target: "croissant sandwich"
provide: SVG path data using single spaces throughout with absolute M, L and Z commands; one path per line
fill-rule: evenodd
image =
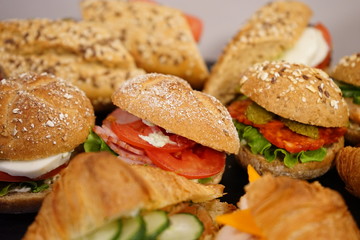
M 223 185 L 204 185 L 194 182 L 170 172 L 149 166 L 127 165 L 109 153 L 102 152 L 100 153 L 84 153 L 77 156 L 61 174 L 60 179 L 55 183 L 53 191 L 47 196 L 35 220 L 28 229 L 23 239 L 25 240 L 36 239 L 102 239 L 203 239 L 207 237 L 212 238 L 219 227 L 214 220 L 217 215 L 232 211 L 235 206 L 219 202 L 216 198 L 223 195 Z
M 230 239 L 243 240 L 253 240 L 257 239 L 268 240 L 305 240 L 309 239 L 326 240 L 336 240 L 340 239 L 349 240 L 353 240 L 360 239 L 360 232 L 341 195 L 337 192 L 331 189 L 324 187 L 318 182 L 310 183 L 304 180 L 295 179 L 283 176 L 277 177 L 267 174 L 262 177 L 256 177 L 256 171 L 250 170 L 251 181 L 245 188 L 245 194 L 240 199 L 238 205 L 240 209 L 229 214 L 225 214 L 217 217 L 216 220 L 221 224 L 225 225 L 218 233 L 216 240 Z
M 0 213 L 14 213 L 33 212 L 37 211 L 44 197 L 48 192 L 58 172 L 66 166 L 78 146 L 84 142 L 95 122 L 93 108 L 89 100 L 82 91 L 64 80 L 48 74 L 25 73 L 13 78 L 0 79 L 0 193 Z
M 122 160 L 132 164 L 143 164 L 155 166 L 167 170 L 175 172 L 190 179 L 198 179 L 203 183 L 219 183 L 224 170 L 227 153 L 237 153 L 239 148 L 239 140 L 237 132 L 230 115 L 226 108 L 214 97 L 192 89 L 186 81 L 172 75 L 168 75 L 152 73 L 138 76 L 123 83 L 113 95 L 113 102 L 118 108 L 109 115 L 103 122 L 102 126 L 95 126 L 92 133 L 85 143 L 85 151 L 92 151 L 109 150 L 119 156 Z
M 289 62 L 299 63 L 323 69 L 327 68 L 330 63 L 332 50 L 331 38 L 328 29 L 322 24 L 308 24 L 312 15 L 312 10 L 304 3 L 297 1 L 272 1 L 256 11 L 253 15 L 225 47 L 222 53 L 212 68 L 208 79 L 205 84 L 204 91 L 218 98 L 222 103 L 226 104 L 236 95 L 236 91 L 233 87 L 241 74 L 248 67 L 256 63 L 260 63 L 264 61 L 285 60 Z
M 348 124 L 348 108 L 339 88 L 324 71 L 299 64 L 292 64 L 282 61 L 266 62 L 252 66 L 243 74 L 239 83 L 239 95 L 228 107 L 230 113 L 238 130 L 241 143 L 238 159 L 241 165 L 245 167 L 250 164 L 260 173 L 270 172 L 276 175 L 283 175 L 306 179 L 315 178 L 324 174 L 332 167 L 336 154 L 344 145 L 344 137 Z

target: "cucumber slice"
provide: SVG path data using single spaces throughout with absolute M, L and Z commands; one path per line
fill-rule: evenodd
M 149 212 L 143 215 L 144 220 L 146 225 L 146 232 L 145 236 L 146 236 L 145 240 L 155 240 L 157 236 L 167 228 L 170 224 L 170 222 L 166 212 L 165 211 L 157 210 L 159 211 L 155 211 Z
M 160 240 L 170 240 L 168 239 L 175 240 L 195 240 L 200 238 L 204 229 L 203 223 L 194 215 L 187 213 L 179 213 L 174 215 L 170 216 L 170 226 L 159 235 L 157 239 Z
M 121 229 L 121 222 L 118 220 L 117 220 L 109 223 L 91 233 L 82 238 L 82 239 L 91 240 L 116 240 L 118 237 L 120 233 Z
M 145 234 L 146 228 L 144 220 L 139 214 L 138 216 L 130 218 L 125 218 L 121 220 L 122 224 L 122 227 L 118 240 L 142 240 L 145 238 Z

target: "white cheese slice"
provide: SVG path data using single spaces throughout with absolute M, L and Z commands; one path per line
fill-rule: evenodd
M 298 63 L 313 67 L 317 66 L 319 64 L 324 60 L 328 53 L 329 47 L 320 30 L 314 27 L 307 27 L 302 35 L 294 47 L 288 50 L 280 59 L 292 63 Z
M 177 144 L 171 140 L 170 140 L 169 136 L 165 135 L 161 132 L 156 132 L 158 133 L 151 133 L 147 136 L 141 135 L 138 136 L 150 144 L 156 147 L 160 147 L 159 148 L 164 146 L 167 144 Z
M 7 173 L 13 176 L 22 176 L 30 178 L 36 178 L 66 163 L 70 158 L 72 152 L 63 153 L 45 158 L 35 160 L 25 161 L 18 161 L 0 160 L 0 171 Z

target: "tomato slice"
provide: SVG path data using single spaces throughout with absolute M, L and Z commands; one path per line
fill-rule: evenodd
M 115 122 L 112 122 L 111 127 L 114 132 L 120 140 L 139 148 L 146 149 L 155 149 L 164 151 L 169 152 L 176 152 L 189 147 L 195 144 L 194 142 L 188 139 L 175 134 L 168 134 L 163 131 L 158 127 L 152 127 L 144 124 L 142 120 L 139 120 L 134 122 L 126 124 L 119 124 Z M 161 133 L 165 135 L 169 136 L 170 140 L 175 144 L 168 143 L 162 147 L 156 147 L 152 145 L 140 137 L 139 135 L 148 136 L 152 133 L 156 133 L 157 132 Z
M 222 171 L 225 165 L 226 154 L 204 146 L 198 144 L 192 148 L 185 149 L 181 152 L 171 153 L 163 151 L 146 149 L 146 153 L 156 166 L 168 171 L 172 171 L 180 175 L 190 179 L 199 179 L 213 176 L 217 174 Z
M 192 34 L 196 42 L 199 42 L 202 34 L 203 28 L 203 24 L 201 20 L 199 18 L 192 15 L 186 14 L 184 14 L 185 17 L 189 25 L 192 32 Z
M 47 179 L 54 176 L 60 172 L 61 170 L 67 166 L 67 163 L 56 168 L 51 171 L 40 176 L 34 179 L 22 176 L 13 176 L 7 173 L 3 172 L 0 171 L 0 181 L 5 182 L 18 182 L 35 181 Z
M 331 35 L 328 29 L 322 23 L 318 23 L 314 25 L 314 27 L 321 31 L 323 36 L 329 47 L 329 50 L 326 57 L 325 57 L 323 61 L 316 66 L 315 67 L 320 69 L 324 69 L 329 66 L 331 61 L 332 47 L 332 42 Z

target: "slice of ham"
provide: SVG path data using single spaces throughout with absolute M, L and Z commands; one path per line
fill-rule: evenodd
M 139 118 L 129 113 L 118 108 L 108 115 L 104 121 L 102 126 L 94 126 L 93 130 L 99 137 L 103 139 L 106 143 L 114 152 L 118 154 L 120 159 L 127 163 L 132 164 L 141 164 L 154 165 L 150 159 L 146 156 L 144 151 L 140 149 L 134 147 L 119 139 L 116 134 L 112 131 L 111 127 L 111 123 L 115 121 L 120 124 L 124 124 L 133 122 L 139 120 Z

